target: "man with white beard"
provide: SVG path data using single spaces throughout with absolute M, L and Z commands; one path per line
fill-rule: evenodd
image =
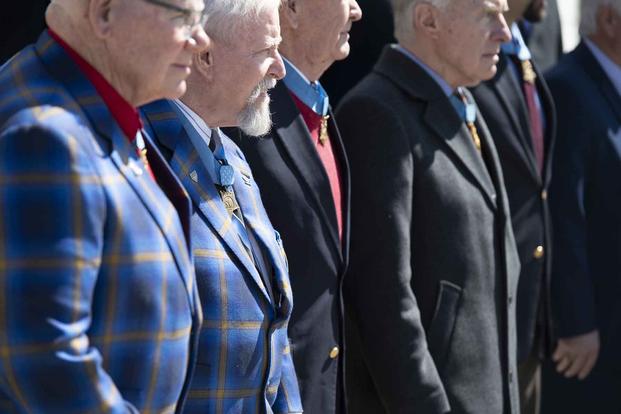
M 287 333 L 292 304 L 287 262 L 279 235 L 273 228 L 263 207 L 258 188 L 242 152 L 219 128 L 226 126 L 238 126 L 250 136 L 264 135 L 271 127 L 268 92 L 285 73 L 284 64 L 277 50 L 281 39 L 278 12 L 280 0 L 214 0 L 205 5 L 212 47 L 208 53 L 195 54 L 186 94 L 180 100 L 156 102 L 143 108 L 143 113 L 159 147 L 193 200 L 194 213 L 191 219 L 191 239 L 204 322 L 200 335 L 196 367 L 184 412 L 287 413 L 302 412 L 296 376 L 292 361 Z

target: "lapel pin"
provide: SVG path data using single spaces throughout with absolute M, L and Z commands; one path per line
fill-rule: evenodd
M 190 174 L 190 178 L 196 183 L 198 182 L 198 176 L 196 171 L 194 169 Z

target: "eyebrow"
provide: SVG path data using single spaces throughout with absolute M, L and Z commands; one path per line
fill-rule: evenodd
M 278 47 L 282 41 L 282 37 L 280 36 L 276 37 L 267 37 L 266 46 L 269 47 Z
M 503 13 L 509 10 L 508 3 L 509 2 L 503 1 L 501 0 L 501 4 L 498 4 L 498 2 L 494 2 L 489 0 L 484 1 L 484 7 L 486 12 L 501 12 Z

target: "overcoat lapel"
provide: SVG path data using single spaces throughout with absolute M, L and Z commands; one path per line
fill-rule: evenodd
M 490 176 L 483 160 L 473 144 L 471 135 L 440 87 L 419 65 L 398 51 L 393 48 L 386 48 L 383 53 L 374 70 L 378 73 L 390 79 L 416 100 L 426 102 L 427 106 L 424 115 L 425 122 L 438 138 L 447 145 L 454 157 L 470 174 L 488 200 L 492 208 L 496 209 L 496 192 Z M 424 83 L 413 79 L 427 79 Z
M 160 201 L 165 195 L 154 180 L 148 174 L 137 155 L 135 149 L 124 134 L 99 95 L 93 86 L 62 48 L 46 33 L 41 36 L 37 45 L 37 50 L 47 68 L 66 88 L 79 104 L 81 110 L 90 123 L 90 127 L 104 140 L 109 143 L 110 158 L 127 181 L 152 217 L 162 232 L 172 253 L 187 291 L 190 303 L 194 304 L 193 281 L 193 273 L 187 271 L 187 265 L 191 263 L 187 245 L 180 228 L 175 232 L 173 217 L 178 213 L 170 203 L 163 205 Z
M 311 139 L 310 133 L 302 117 L 297 110 L 295 104 L 283 82 L 279 82 L 271 93 L 274 104 L 272 110 L 274 114 L 274 124 L 279 126 L 276 130 L 274 136 L 285 149 L 300 177 L 308 187 L 308 195 L 312 200 L 321 217 L 327 224 L 330 231 L 331 241 L 342 260 L 341 245 L 339 238 L 336 215 L 328 177 Z M 330 134 L 334 133 L 334 129 L 330 129 Z
M 143 110 L 147 119 L 152 127 L 159 143 L 172 152 L 170 165 L 190 196 L 196 209 L 203 215 L 211 227 L 220 237 L 223 243 L 249 274 L 269 303 L 269 295 L 251 257 L 239 237 L 233 219 L 226 209 L 208 171 L 200 158 L 187 133 L 177 118 L 177 114 L 170 106 L 170 102 L 162 101 L 156 105 L 151 105 Z M 237 176 L 235 181 L 242 181 L 241 177 Z

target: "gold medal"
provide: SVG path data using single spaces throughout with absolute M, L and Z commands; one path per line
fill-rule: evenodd
M 331 116 L 327 115 L 322 117 L 320 126 L 319 143 L 323 146 L 329 140 L 328 129 L 328 121 L 330 117 Z
M 225 188 L 218 186 L 218 190 L 221 198 L 226 209 L 228 213 L 232 215 L 239 207 L 237 202 L 233 191 L 226 190 Z
M 536 80 L 537 76 L 533 68 L 532 64 L 530 60 L 522 60 L 521 63 L 523 76 L 523 80 L 528 83 L 533 84 L 534 84 L 535 80 Z

